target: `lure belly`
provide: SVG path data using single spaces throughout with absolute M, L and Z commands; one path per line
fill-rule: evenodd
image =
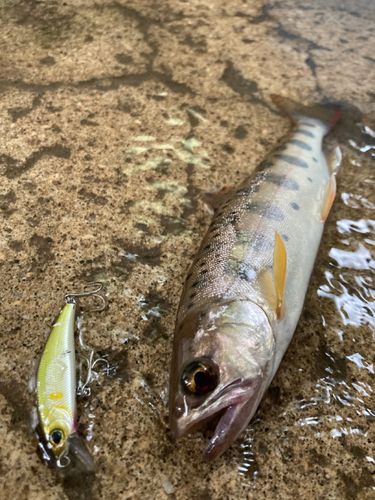
M 330 210 L 335 194 L 335 169 L 339 166 L 341 153 L 339 149 L 327 160 L 322 151 L 322 140 L 340 116 L 338 110 L 302 107 L 288 100 L 275 97 L 275 102 L 294 120 L 295 128 L 288 139 L 276 149 L 234 193 L 226 198 L 218 209 L 186 278 L 177 316 L 172 359 L 169 408 L 172 434 L 177 438 L 194 430 L 219 412 L 224 412 L 204 455 L 206 461 L 223 454 L 249 423 L 274 375 L 289 344 L 301 313 L 305 295 L 323 231 L 324 222 Z

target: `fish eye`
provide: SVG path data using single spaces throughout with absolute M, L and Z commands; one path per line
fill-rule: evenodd
M 213 391 L 218 386 L 218 370 L 215 364 L 209 360 L 203 359 L 195 359 L 187 364 L 182 371 L 181 380 L 181 384 L 183 388 L 188 394 L 203 395 Z
M 64 434 L 62 430 L 56 429 L 51 433 L 50 438 L 52 444 L 57 445 L 61 444 L 62 440 L 63 440 Z

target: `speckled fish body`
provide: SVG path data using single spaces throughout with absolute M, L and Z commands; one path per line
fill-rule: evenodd
M 57 457 L 64 453 L 66 446 L 67 438 L 76 431 L 76 369 L 74 339 L 75 304 L 66 304 L 61 311 L 52 329 L 40 361 L 37 373 L 37 398 L 40 421 L 47 442 Z
M 224 412 L 204 456 L 206 460 L 211 460 L 225 451 L 248 424 L 277 369 L 292 337 L 302 310 L 305 295 L 323 231 L 325 214 L 333 200 L 335 183 L 322 150 L 322 141 L 329 128 L 328 122 L 314 116 L 305 115 L 306 107 L 293 113 L 294 104 L 289 102 L 296 127 L 289 139 L 260 164 L 252 176 L 231 196 L 218 209 L 187 276 L 180 303 L 176 324 L 171 374 L 170 405 L 170 420 L 172 432 L 176 437 L 186 434 L 219 412 Z M 276 279 L 280 262 L 275 245 L 286 252 L 286 271 L 281 305 L 279 301 Z

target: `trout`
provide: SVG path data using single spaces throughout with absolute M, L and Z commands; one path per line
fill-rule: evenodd
M 178 310 L 174 338 L 170 385 L 169 410 L 172 435 L 177 438 L 193 431 L 218 414 L 220 418 L 213 436 L 203 454 L 203 460 L 209 461 L 223 454 L 248 425 L 277 370 L 294 333 L 301 313 L 305 296 L 322 235 L 324 224 L 334 200 L 336 189 L 335 175 L 341 162 L 341 150 L 337 147 L 327 158 L 322 151 L 322 140 L 341 116 L 339 108 L 306 107 L 279 96 L 271 96 L 281 111 L 290 117 L 294 125 L 293 131 L 234 193 L 227 196 L 217 210 L 187 276 Z

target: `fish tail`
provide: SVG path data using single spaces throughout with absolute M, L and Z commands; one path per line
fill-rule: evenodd
M 271 98 L 282 114 L 288 116 L 293 120 L 297 121 L 306 117 L 312 118 L 320 121 L 326 128 L 326 133 L 328 133 L 341 117 L 341 111 L 339 105 L 317 105 L 309 107 L 293 101 L 287 98 L 278 95 L 272 94 Z

